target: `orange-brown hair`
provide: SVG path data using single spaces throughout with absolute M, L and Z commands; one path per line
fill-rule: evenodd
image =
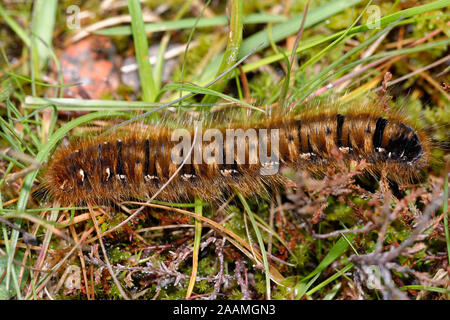
M 87 203 L 97 203 L 112 200 L 118 201 L 132 197 L 146 199 L 150 197 L 176 173 L 172 180 L 159 195 L 158 199 L 172 201 L 191 198 L 196 195 L 207 201 L 222 200 L 226 194 L 236 189 L 245 195 L 260 193 L 263 189 L 280 187 L 286 179 L 281 174 L 261 175 L 260 170 L 263 164 L 222 164 L 218 163 L 186 164 L 179 170 L 178 165 L 172 162 L 170 151 L 176 143 L 171 140 L 172 130 L 159 126 L 145 126 L 141 124 L 135 124 L 108 135 L 74 140 L 69 146 L 57 148 L 44 173 L 45 187 L 51 196 L 62 204 Z M 385 170 L 390 178 L 399 182 L 408 182 L 430 162 L 430 145 L 427 136 L 398 114 L 384 115 L 374 107 L 366 106 L 341 111 L 337 108 L 332 108 L 282 116 L 275 116 L 252 123 L 235 122 L 217 127 L 223 132 L 227 129 L 278 129 L 280 165 L 318 173 L 336 165 L 336 151 L 340 154 L 344 162 L 364 159 L 367 163 L 366 171 L 373 175 Z

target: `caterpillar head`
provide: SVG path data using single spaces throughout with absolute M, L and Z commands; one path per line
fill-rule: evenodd
M 381 149 L 386 160 L 396 162 L 404 166 L 417 170 L 424 168 L 427 165 L 428 161 L 424 143 L 416 131 L 409 126 L 402 122 L 394 120 L 395 121 L 389 121 L 386 125 Z

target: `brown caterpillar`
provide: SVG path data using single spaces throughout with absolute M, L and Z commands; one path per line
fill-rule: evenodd
M 44 183 L 52 198 L 62 204 L 94 203 L 131 198 L 148 199 L 166 183 L 169 178 L 173 178 L 156 199 L 171 201 L 191 198 L 196 195 L 207 201 L 224 200 L 224 195 L 236 189 L 247 195 L 258 193 L 267 188 L 279 187 L 286 180 L 281 174 L 261 175 L 261 169 L 276 164 L 317 173 L 337 164 L 333 153 L 340 152 L 345 162 L 364 159 L 368 162 L 367 172 L 373 174 L 385 169 L 391 179 L 401 182 L 407 182 L 429 163 L 429 141 L 421 131 L 413 129 L 404 118 L 398 115 L 382 116 L 376 109 L 357 109 L 343 113 L 333 110 L 301 114 L 297 116 L 273 117 L 256 123 L 252 126 L 235 123 L 218 129 L 225 135 L 226 129 L 277 129 L 279 136 L 279 163 L 251 163 L 250 143 L 244 143 L 245 163 L 237 164 L 236 157 L 233 163 L 224 164 L 214 161 L 207 163 L 186 163 L 181 168 L 171 160 L 171 152 L 178 142 L 171 141 L 172 130 L 156 126 L 133 125 L 125 130 L 104 136 L 84 138 L 56 150 L 45 172 Z M 238 141 L 233 138 L 232 143 L 224 144 L 222 153 L 229 151 L 236 156 Z M 269 133 L 265 141 L 270 147 L 273 137 Z M 213 143 L 203 141 L 200 145 L 204 148 Z M 194 152 L 190 152 L 189 160 L 194 160 Z M 191 139 L 195 130 L 190 129 Z

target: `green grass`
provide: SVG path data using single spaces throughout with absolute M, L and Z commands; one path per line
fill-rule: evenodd
M 128 0 L 128 7 L 132 21 L 131 26 L 134 44 L 135 46 L 135 52 L 138 65 L 139 76 L 142 90 L 142 100 L 146 102 L 154 102 L 158 94 L 158 89 L 157 91 L 158 84 L 155 83 L 152 70 L 149 59 L 147 38 L 145 32 L 140 2 L 137 0 Z
M 227 46 L 221 61 L 219 69 L 217 72 L 216 77 L 223 73 L 232 67 L 234 63 L 238 60 L 238 55 L 242 45 L 243 29 L 243 1 L 239 0 L 231 1 L 231 8 L 229 28 L 230 28 L 229 32 L 230 36 L 228 38 Z M 228 80 L 232 78 L 232 74 L 215 83 L 211 88 L 212 90 L 222 92 L 228 83 Z M 201 102 L 206 103 L 215 103 L 217 100 L 217 96 L 209 95 L 205 95 Z
M 265 273 L 266 291 L 266 299 L 271 300 L 271 288 L 270 281 L 269 264 L 265 247 L 261 233 L 257 224 L 253 213 L 245 199 L 238 191 L 236 193 L 243 205 L 246 213 L 250 219 L 253 229 L 256 235 L 259 247 L 261 251 Z

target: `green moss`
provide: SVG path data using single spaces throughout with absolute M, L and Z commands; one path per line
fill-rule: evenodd
M 227 215 L 233 215 L 231 216 L 233 217 L 223 224 L 229 229 L 236 233 L 238 235 L 242 237 L 246 237 L 245 223 L 244 222 L 242 213 L 237 207 L 231 206 L 227 209 Z
M 189 51 L 187 55 L 182 54 L 180 57 L 180 62 L 177 66 L 173 73 L 172 78 L 178 80 L 182 78 L 181 74 L 183 62 L 184 64 L 184 80 L 194 77 L 199 70 L 197 68 L 202 62 L 205 56 L 211 48 L 211 44 L 217 41 L 212 33 L 210 33 L 206 28 L 201 30 L 197 30 L 195 41 L 198 42 L 198 45 L 189 47 Z M 190 29 L 183 32 L 185 36 L 184 42 L 186 42 L 190 33 Z M 185 61 L 182 59 L 186 59 Z
M 299 242 L 300 243 L 297 243 L 292 251 L 293 252 L 293 256 L 289 255 L 288 262 L 289 262 L 296 265 L 297 267 L 302 268 L 304 267 L 311 257 L 310 258 L 311 251 L 309 246 L 307 243 L 303 243 Z
M 111 263 L 116 262 L 116 263 L 122 261 L 127 260 L 132 254 L 129 252 L 124 251 L 118 247 L 115 247 L 110 250 L 109 249 L 108 255 Z
M 242 292 L 237 289 L 233 289 L 230 294 L 229 297 L 230 300 L 241 300 L 243 295 Z
M 261 272 L 257 272 L 254 274 L 255 282 L 255 286 L 254 288 L 258 295 L 262 297 L 264 297 L 266 294 L 266 286 L 265 277 L 263 273 Z
M 187 282 L 183 285 L 174 286 L 172 285 L 168 286 L 162 289 L 158 299 L 163 300 L 183 300 L 186 298 L 187 286 Z
M 353 209 L 347 206 L 344 202 L 340 202 L 335 199 L 335 198 L 330 196 L 329 198 L 328 196 L 328 205 L 324 212 L 328 221 L 339 221 L 349 223 L 353 221 Z
M 207 257 L 200 259 L 198 268 L 199 272 L 202 276 L 210 276 L 214 275 L 216 271 L 214 265 L 215 267 L 216 258 L 213 254 L 212 256 L 208 255 Z
M 123 300 L 122 295 L 116 285 L 112 280 L 111 282 L 111 287 L 108 293 L 108 298 L 106 299 L 113 300 Z
M 203 281 L 197 281 L 194 287 L 194 291 L 199 294 L 210 292 L 212 291 L 213 287 L 214 286 L 210 284 L 205 280 L 201 280 Z
M 385 240 L 386 244 L 390 244 L 393 242 L 401 242 L 408 238 L 411 234 L 400 222 L 393 222 L 392 226 L 388 228 L 387 232 L 387 236 Z
M 292 286 L 300 280 L 296 277 L 287 277 L 283 283 L 283 285 L 278 286 L 274 286 L 273 289 L 271 293 L 271 299 L 276 300 L 288 300 L 292 299 L 293 295 L 293 293 Z
M 329 18 L 325 23 L 325 24 L 328 29 L 335 30 L 340 30 L 348 28 L 352 21 L 356 19 L 358 15 L 358 11 L 353 8 L 348 8 L 341 13 Z

